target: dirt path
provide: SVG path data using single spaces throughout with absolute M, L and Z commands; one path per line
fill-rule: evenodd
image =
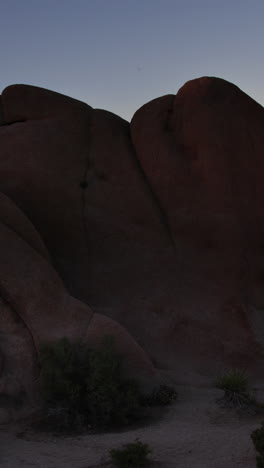
M 40 468 L 108 468 L 108 450 L 124 443 L 134 441 L 137 437 L 144 442 L 148 442 L 153 450 L 152 456 L 156 467 L 165 468 L 256 468 L 255 453 L 250 437 L 251 432 L 264 420 L 264 415 L 253 415 L 245 414 L 239 415 L 232 410 L 220 408 L 214 401 L 222 393 L 215 389 L 178 386 L 179 397 L 177 402 L 167 411 L 162 420 L 154 422 L 151 426 L 143 427 L 120 433 L 113 433 L 60 438 L 49 435 L 26 432 L 21 435 L 21 427 L 3 428 L 0 433 L 0 464 L 1 468 L 35 467 Z M 259 395 L 264 395 L 263 389 Z

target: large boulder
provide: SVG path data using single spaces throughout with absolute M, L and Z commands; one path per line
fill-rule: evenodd
M 173 318 L 173 326 L 166 342 L 189 351 L 192 363 L 196 357 L 203 368 L 205 361 L 215 363 L 217 369 L 221 361 L 226 365 L 244 366 L 252 369 L 262 365 L 258 360 L 263 354 L 264 306 L 263 272 L 263 243 L 264 221 L 263 212 L 264 192 L 263 185 L 264 163 L 263 155 L 264 145 L 264 109 L 235 86 L 221 79 L 205 77 L 186 83 L 176 95 L 159 98 L 143 106 L 135 115 L 131 124 L 132 139 L 142 168 L 162 210 L 166 225 L 174 246 L 176 270 L 174 279 L 177 298 L 174 303 L 178 305 Z M 164 322 L 167 314 L 164 310 Z
M 109 334 L 115 338 L 115 342 L 118 350 L 124 357 L 129 376 L 137 376 L 145 387 L 149 380 L 155 382 L 155 371 L 150 360 L 143 350 L 122 326 L 109 318 L 94 312 L 84 303 L 70 296 L 52 265 L 49 255 L 39 235 L 30 222 L 25 216 L 7 196 L 0 194 L 0 255 L 1 259 L 0 274 L 0 422 L 6 422 L 10 416 L 25 415 L 29 407 L 38 403 L 39 368 L 38 355 L 40 347 L 43 343 L 50 342 L 65 336 L 72 341 L 79 340 L 97 348 L 104 336 Z
M 10 356 L 15 356 L 12 346 L 24 347 L 29 362 L 27 382 L 34 379 L 38 369 L 37 351 L 40 341 L 63 336 L 85 338 L 95 346 L 107 330 L 114 334 L 135 370 L 150 376 L 154 373 L 150 358 L 156 367 L 176 370 L 179 380 L 197 381 L 206 376 L 210 378 L 225 367 L 242 366 L 257 377 L 263 368 L 264 332 L 264 295 L 263 291 L 264 265 L 264 218 L 262 211 L 264 192 L 262 181 L 264 174 L 264 109 L 235 86 L 221 79 L 205 77 L 185 83 L 176 96 L 170 95 L 153 100 L 137 111 L 130 124 L 112 113 L 92 108 L 83 103 L 47 90 L 25 85 L 13 85 L 3 91 L 0 101 L 0 219 L 1 260 L 0 285 L 3 312 L 0 327 L 2 336 L 20 336 L 18 342 L 1 347 L 3 364 L 6 347 Z M 14 313 L 19 321 L 14 324 Z

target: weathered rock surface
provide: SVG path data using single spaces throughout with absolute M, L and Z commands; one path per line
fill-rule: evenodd
M 39 375 L 37 351 L 41 341 L 62 336 L 85 339 L 95 346 L 106 331 L 114 334 L 134 374 L 154 376 L 154 366 L 178 370 L 179 380 L 196 380 L 204 376 L 212 377 L 221 369 L 232 366 L 242 366 L 256 376 L 260 375 L 264 360 L 264 217 L 262 208 L 264 200 L 264 109 L 235 86 L 221 79 L 205 77 L 185 83 L 176 96 L 169 95 L 151 101 L 136 112 L 130 124 L 115 115 L 50 91 L 25 85 L 13 85 L 3 91 L 0 101 L 0 299 L 0 370 L 0 392 L 15 393 L 31 388 Z M 23 361 L 27 370 L 22 373 Z

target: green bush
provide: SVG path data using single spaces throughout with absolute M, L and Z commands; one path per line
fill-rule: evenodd
M 111 426 L 126 425 L 143 417 L 143 409 L 140 403 L 141 396 L 138 384 L 134 379 L 124 378 L 121 355 L 116 352 L 113 341 L 109 336 L 99 349 L 91 351 L 90 356 L 90 370 L 89 379 L 87 382 L 87 402 L 89 406 L 89 417 L 92 425 L 102 428 Z
M 263 423 L 261 428 L 255 430 L 251 435 L 252 440 L 254 444 L 256 450 L 259 454 L 256 458 L 257 464 L 257 468 L 264 468 L 264 423 Z
M 166 406 L 171 404 L 176 400 L 178 395 L 176 391 L 173 387 L 166 385 L 160 385 L 160 386 L 153 390 L 150 394 L 145 397 L 145 404 L 148 406 Z
M 149 462 L 148 456 L 151 452 L 149 446 L 136 439 L 135 442 L 124 445 L 119 449 L 111 449 L 110 452 L 111 459 L 114 464 L 117 468 L 136 468 L 147 465 Z
M 244 393 L 248 391 L 249 384 L 249 380 L 244 371 L 241 371 L 237 369 L 233 369 L 218 378 L 216 382 L 216 386 L 226 392 L 240 393 Z
M 85 419 L 82 415 L 87 413 L 86 402 L 86 395 L 85 380 L 89 374 L 89 349 L 80 343 L 71 343 L 64 338 L 56 342 L 44 344 L 40 350 L 41 378 L 41 395 L 43 402 L 43 410 L 42 421 L 44 426 L 50 427 L 54 430 L 64 430 L 77 429 L 80 425 L 85 424 Z
M 129 424 L 144 416 L 144 409 L 141 404 L 141 395 L 137 382 L 131 379 L 125 378 L 120 354 L 116 351 L 112 337 L 105 337 L 100 347 L 96 350 L 89 349 L 87 345 L 80 343 L 72 343 L 64 338 L 56 342 L 43 345 L 40 350 L 41 374 L 41 394 L 44 405 L 42 422 L 56 430 L 74 430 L 82 428 L 102 429 Z
M 249 390 L 249 381 L 248 377 L 245 372 L 237 369 L 233 369 L 218 378 L 215 383 L 216 387 L 224 391 L 224 396 L 223 401 L 229 406 L 237 407 L 238 408 L 252 406 L 256 406 L 257 408 L 257 403 L 254 398 L 250 395 Z
M 63 338 L 57 342 L 43 345 L 40 350 L 41 374 L 41 394 L 45 402 L 51 406 L 59 404 L 60 406 L 68 405 L 77 411 L 83 399 L 85 391 L 84 380 L 89 375 L 90 369 L 89 355 L 90 351 L 83 345 L 79 343 L 70 343 L 67 339 Z

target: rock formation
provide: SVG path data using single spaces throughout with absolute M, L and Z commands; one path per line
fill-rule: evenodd
M 155 99 L 137 111 L 130 124 L 110 112 L 94 109 L 83 103 L 50 91 L 26 85 L 13 85 L 3 91 L 0 101 L 0 342 L 0 394 L 32 394 L 39 375 L 38 350 L 40 342 L 63 336 L 85 339 L 94 347 L 105 333 L 115 334 L 119 349 L 126 355 L 132 373 L 149 378 L 155 375 L 154 367 L 175 370 L 181 380 L 196 381 L 203 376 L 213 378 L 218 371 L 231 366 L 244 367 L 256 377 L 260 375 L 264 360 L 264 217 L 263 213 L 264 191 L 264 112 L 263 108 L 234 85 L 221 79 L 206 77 L 187 82 L 176 94 Z

